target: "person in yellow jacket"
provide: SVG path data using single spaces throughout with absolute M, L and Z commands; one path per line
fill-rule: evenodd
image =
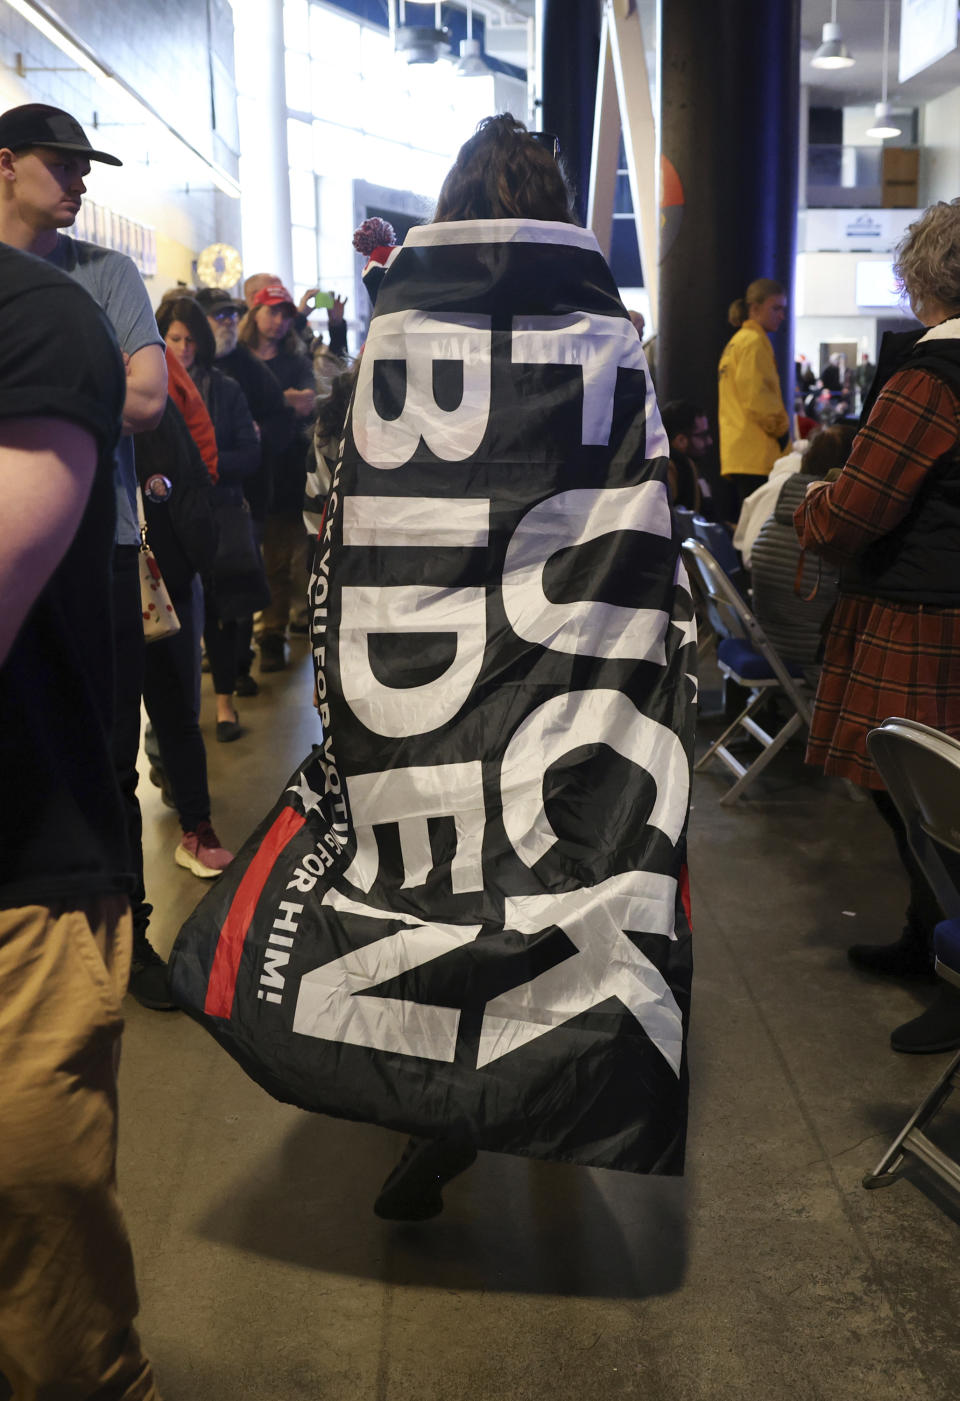
M 789 418 L 784 404 L 770 334 L 780 329 L 786 314 L 786 298 L 783 287 L 774 280 L 762 278 L 751 282 L 745 296 L 732 303 L 727 317 L 731 325 L 738 328 L 724 350 L 719 366 L 719 444 L 722 475 L 733 483 L 741 501 L 766 480 L 773 464 L 781 454 L 780 441 L 789 430 Z

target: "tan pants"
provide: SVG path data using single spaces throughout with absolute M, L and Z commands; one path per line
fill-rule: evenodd
M 258 638 L 269 636 L 285 637 L 289 621 L 303 626 L 309 618 L 308 591 L 308 556 L 309 538 L 302 516 L 268 515 L 265 521 L 263 543 L 263 560 L 271 595 L 271 603 L 260 615 L 256 630 Z
M 116 1192 L 117 1074 L 122 1026 L 121 1000 L 126 989 L 131 955 L 131 921 L 127 898 L 109 897 L 71 907 L 0 909 L 0 1371 L 11 1384 L 15 1401 L 155 1401 L 159 1394 L 132 1323 L 138 1304 L 130 1246 Z

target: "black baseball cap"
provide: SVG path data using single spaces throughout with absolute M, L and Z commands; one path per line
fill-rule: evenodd
M 229 293 L 223 289 L 204 287 L 191 294 L 200 305 L 207 316 L 215 316 L 219 312 L 230 309 L 242 312 L 246 311 L 246 304 L 231 297 Z
M 83 129 L 73 116 L 61 109 L 44 104 L 25 104 L 0 113 L 0 147 L 16 151 L 36 146 L 65 151 L 85 156 L 89 160 L 121 167 L 122 163 L 116 156 L 93 149 Z

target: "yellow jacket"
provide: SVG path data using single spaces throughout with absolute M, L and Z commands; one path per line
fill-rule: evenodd
M 719 444 L 722 475 L 741 473 L 767 477 L 774 462 L 781 454 L 778 439 L 789 431 L 789 419 L 783 401 L 773 349 L 768 334 L 756 321 L 747 320 L 728 342 L 719 363 Z

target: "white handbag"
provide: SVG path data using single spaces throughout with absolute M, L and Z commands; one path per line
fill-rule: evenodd
M 181 626 L 154 555 L 148 544 L 147 529 L 142 493 L 138 485 L 137 493 L 139 530 L 141 541 L 138 558 L 144 636 L 147 643 L 162 640 L 179 632 Z

